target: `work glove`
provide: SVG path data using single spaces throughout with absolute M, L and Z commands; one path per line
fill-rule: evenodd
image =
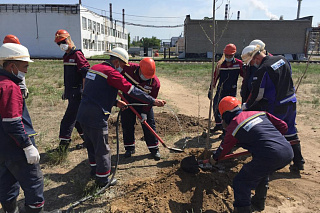
M 141 123 L 142 123 L 147 120 L 147 114 L 143 113 L 141 113 L 141 119 L 139 119 Z
M 21 92 L 24 99 L 27 99 L 28 97 L 29 92 L 27 88 L 23 89 L 21 89 Z
M 27 162 L 30 164 L 34 164 L 39 163 L 40 159 L 40 156 L 38 151 L 35 146 L 31 145 L 25 148 L 23 148 L 23 149 L 25 153 L 26 159 L 27 157 Z
M 243 111 L 247 109 L 246 103 L 243 103 L 241 107 L 241 108 Z

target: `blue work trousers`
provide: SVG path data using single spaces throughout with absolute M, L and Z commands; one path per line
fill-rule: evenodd
M 69 99 L 68 100 L 68 104 L 67 108 L 60 125 L 60 131 L 59 138 L 62 139 L 70 139 L 74 127 L 75 127 L 80 135 L 83 134 L 83 131 L 79 123 L 79 122 L 76 121 L 76 118 L 78 110 L 81 100 L 81 96 L 80 94 L 78 95 L 73 97 Z
M 20 186 L 24 192 L 25 200 L 25 205 L 31 206 L 37 208 L 44 206 L 43 185 L 43 176 L 40 168 L 40 164 L 28 164 L 26 158 L 21 158 L 18 160 L 11 160 L 5 159 L 0 155 L 0 202 L 2 203 L 10 201 L 13 199 L 17 198 L 19 194 Z
M 289 142 L 293 140 L 299 140 L 297 132 L 295 120 L 296 118 L 296 103 L 289 102 L 289 103 L 276 107 L 273 115 L 282 120 L 285 121 L 288 126 L 288 130 L 286 134 L 284 135 L 285 137 Z M 292 145 L 292 147 L 294 154 L 293 160 L 294 164 L 299 165 L 301 165 L 305 163 L 305 161 L 302 155 L 300 143 Z
M 111 171 L 111 151 L 110 147 L 108 143 L 108 127 L 94 128 L 81 123 L 81 125 L 83 129 L 84 135 L 84 139 L 86 146 L 88 154 L 89 162 L 92 170 L 95 170 L 95 174 L 97 178 L 100 182 L 105 182 L 107 181 Z
M 262 158 L 253 156 L 252 161 L 244 165 L 240 171 L 235 177 L 233 181 L 234 197 L 235 201 L 234 202 L 234 207 L 243 207 L 251 205 L 251 190 L 255 190 L 259 183 L 260 184 L 268 185 L 269 175 L 275 171 L 282 168 L 291 162 L 292 158 L 293 158 L 293 154 L 292 150 L 288 150 L 281 153 L 282 157 L 268 158 Z
M 126 150 L 134 150 L 135 148 L 135 138 L 134 131 L 135 133 L 136 115 L 129 109 L 126 110 L 121 113 L 121 121 L 122 125 L 123 133 L 124 146 Z M 158 149 L 158 140 L 150 130 L 143 124 L 141 124 L 143 129 L 144 137 L 145 140 L 148 148 L 151 149 Z M 152 129 L 156 132 L 156 128 L 155 123 L 153 109 L 151 108 L 149 112 L 147 114 L 147 122 Z M 137 110 L 139 113 L 141 112 L 137 106 Z
M 219 107 L 218 107 L 221 100 L 222 99 L 227 96 L 231 96 L 236 97 L 236 89 L 234 90 L 230 90 L 229 92 L 223 91 L 220 92 L 220 89 L 217 89 L 213 102 L 213 111 L 215 119 L 216 126 L 217 125 L 222 125 L 222 116 L 221 116 L 219 111 Z

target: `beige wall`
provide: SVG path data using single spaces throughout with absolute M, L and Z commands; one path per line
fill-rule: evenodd
M 250 20 L 220 20 L 216 21 L 216 54 L 222 54 L 224 46 L 229 43 L 234 43 L 237 47 L 237 53 L 241 53 L 242 49 L 255 39 L 260 39 L 266 43 L 266 49 L 270 52 L 276 54 L 283 54 L 290 53 L 288 54 L 304 53 L 307 27 L 308 28 L 312 27 L 312 16 L 310 19 L 298 20 Z M 204 55 L 208 52 L 212 52 L 212 45 L 205 34 L 207 34 L 212 41 L 213 35 L 213 27 L 212 20 L 191 20 L 187 15 L 185 22 L 186 54 L 195 53 Z

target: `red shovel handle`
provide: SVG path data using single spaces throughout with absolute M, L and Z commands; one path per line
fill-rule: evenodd
M 232 158 L 234 158 L 240 156 L 247 155 L 251 153 L 249 151 L 245 151 L 243 152 L 232 154 L 226 155 L 222 158 L 218 161 L 229 159 Z M 300 143 L 300 140 L 296 139 L 298 140 L 291 140 L 290 143 L 292 145 Z
M 146 121 L 141 122 L 148 128 L 157 139 L 161 142 L 163 146 L 167 148 L 167 147 L 161 138 L 157 134 L 150 126 Z M 142 118 L 140 114 L 134 109 L 134 107 L 129 105 L 129 107 L 137 117 L 141 120 Z M 121 98 L 126 104 L 130 104 L 129 103 L 119 91 L 118 94 Z

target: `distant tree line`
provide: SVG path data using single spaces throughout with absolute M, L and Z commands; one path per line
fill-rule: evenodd
M 161 40 L 156 38 L 155 36 L 152 36 L 152 38 L 148 38 L 144 37 L 142 38 L 138 41 L 132 41 L 131 45 L 129 46 L 133 45 L 131 46 L 137 46 L 145 48 L 160 48 L 161 44 Z

